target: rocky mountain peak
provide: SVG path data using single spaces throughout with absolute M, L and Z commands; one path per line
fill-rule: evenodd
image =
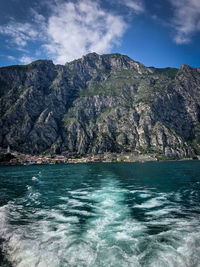
M 69 66 L 70 69 L 74 71 L 78 69 L 83 69 L 81 70 L 88 74 L 88 70 L 89 70 L 93 73 L 100 70 L 103 71 L 111 71 L 111 70 L 115 71 L 124 69 L 125 70 L 129 70 L 127 69 L 133 70 L 139 73 L 139 74 L 146 73 L 150 72 L 151 71 L 142 64 L 133 60 L 127 56 L 116 53 L 112 54 L 107 54 L 99 55 L 95 53 L 89 53 L 81 58 L 80 60 L 75 60 L 69 63 L 66 63 L 66 66 Z
M 82 61 L 87 60 L 93 60 L 93 61 L 97 59 L 99 59 L 100 55 L 94 52 L 90 53 L 89 53 L 85 55 L 81 58 Z
M 39 60 L 25 66 L 13 66 L 0 69 L 0 128 L 0 146 L 5 147 L 9 145 L 13 149 L 32 154 L 44 152 L 49 153 L 68 151 L 82 153 L 101 153 L 107 151 L 117 152 L 124 151 L 134 151 L 140 153 L 150 152 L 169 157 L 185 157 L 200 153 L 200 71 L 184 64 L 180 69 L 170 68 L 159 69 L 146 67 L 142 64 L 133 60 L 127 56 L 118 54 L 99 55 L 95 53 L 89 53 L 80 59 L 61 65 L 54 65 L 52 61 L 46 60 Z
M 46 65 L 51 65 L 54 63 L 52 62 L 54 61 L 50 60 L 41 59 L 39 60 L 34 61 L 27 65 L 27 66 L 31 66 Z
M 195 70 L 196 72 L 196 69 L 186 64 L 185 64 L 181 65 L 181 66 L 179 70 L 183 72 L 190 72 Z

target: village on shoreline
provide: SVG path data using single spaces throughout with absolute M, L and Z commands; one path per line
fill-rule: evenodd
M 9 147 L 6 149 L 0 148 L 0 166 L 5 165 L 30 165 L 53 164 L 57 164 L 80 163 L 104 162 L 144 162 L 153 161 L 168 160 L 163 158 L 156 154 L 142 154 L 136 151 L 132 152 L 125 152 L 117 153 L 107 152 L 99 154 L 91 154 L 81 155 L 77 153 L 73 152 L 66 151 L 59 155 L 55 154 L 46 154 L 36 155 L 26 154 L 14 151 L 11 151 Z M 193 158 L 187 158 L 186 160 L 190 160 Z
M 11 151 L 9 147 L 6 149 L 0 148 L 0 165 L 36 165 L 45 164 L 80 163 L 104 162 L 136 162 L 157 161 L 156 155 L 140 154 L 137 152 L 127 152 L 115 153 L 107 152 L 99 154 L 90 154 L 82 155 L 72 152 L 66 151 L 59 155 L 46 154 L 36 155 L 26 154 L 14 151 Z

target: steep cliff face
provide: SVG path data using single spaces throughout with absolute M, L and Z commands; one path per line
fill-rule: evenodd
M 0 69 L 0 101 L 1 106 L 0 115 L 0 147 L 9 145 L 14 149 L 28 153 L 40 153 L 45 151 L 60 152 L 67 150 L 82 153 L 98 153 L 108 151 L 139 151 L 143 153 L 149 152 L 163 154 L 169 157 L 176 156 L 185 157 L 200 153 L 200 70 L 184 65 L 179 69 L 168 68 L 164 69 L 148 68 L 126 56 L 118 54 L 102 55 L 91 53 L 79 59 L 66 64 L 65 66 L 55 65 L 50 61 L 37 61 L 25 66 L 11 66 Z

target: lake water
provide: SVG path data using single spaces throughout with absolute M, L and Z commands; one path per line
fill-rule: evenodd
M 186 161 L 184 162 L 121 163 L 74 164 L 64 165 L 34 166 L 0 167 L 0 266 L 33 267 L 31 266 L 46 267 L 69 266 L 71 267 L 88 266 L 97 267 L 144 266 L 163 267 L 167 266 L 182 267 L 195 267 L 200 266 L 200 161 Z

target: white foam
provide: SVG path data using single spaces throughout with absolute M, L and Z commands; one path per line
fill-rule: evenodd
M 80 207 L 85 206 L 85 203 L 77 200 L 78 199 L 69 199 L 68 201 L 68 205 L 71 207 Z
M 78 217 L 74 216 L 71 216 L 67 217 L 61 214 L 56 212 L 56 214 L 55 212 L 52 216 L 55 218 L 56 221 L 63 222 L 69 222 L 78 223 L 79 221 Z
M 116 239 L 119 240 L 131 240 L 131 237 L 125 232 L 117 232 L 115 236 Z
M 68 209 L 68 213 L 69 212 L 73 214 L 81 215 L 88 216 L 95 216 L 95 213 L 89 212 L 84 210 L 72 209 Z
M 41 196 L 39 192 L 35 191 L 34 186 L 29 188 L 27 193 L 24 199 L 17 199 L 0 208 L 0 237 L 7 239 L 3 246 L 6 250 L 8 258 L 16 267 L 47 267 L 68 266 L 72 267 L 83 266 L 93 267 L 112 266 L 129 266 L 133 267 L 150 266 L 155 267 L 168 266 L 172 267 L 182 266 L 180 267 L 198 266 L 200 262 L 200 228 L 198 218 L 194 219 L 189 219 L 177 216 L 162 216 L 175 212 L 181 212 L 181 206 L 175 206 L 168 199 L 168 195 L 163 193 L 159 194 L 145 190 L 135 191 L 139 197 L 143 198 L 144 203 L 134 206 L 140 210 L 144 217 L 150 215 L 152 220 L 144 221 L 139 221 L 133 218 L 132 213 L 128 205 L 125 205 L 127 189 L 121 189 L 117 182 L 111 180 L 103 181 L 99 189 L 90 194 L 86 194 L 86 190 L 71 191 L 71 196 L 59 197 L 61 203 L 51 209 L 45 209 L 35 208 L 33 214 L 30 208 L 22 204 L 27 201 L 37 201 Z M 9 219 L 19 221 L 24 215 L 29 218 L 32 223 L 21 225 L 10 224 Z M 159 234 L 149 235 L 149 228 L 156 226 L 162 227 L 164 224 L 166 230 Z M 92 207 L 92 212 L 84 211 L 84 205 Z M 142 197 L 142 194 L 150 194 L 151 199 L 144 199 L 149 196 Z M 88 198 L 87 202 L 81 201 L 80 197 Z M 81 217 L 84 216 L 84 223 L 80 225 Z M 72 214 L 69 216 L 64 214 Z
M 29 192 L 32 188 L 32 186 L 28 185 L 26 187 Z
M 82 190 L 84 189 L 80 189 L 75 191 L 70 191 L 70 194 L 73 195 L 88 195 L 88 191 Z
M 34 181 L 38 181 L 39 179 L 37 177 L 33 176 L 32 179 Z
M 65 259 L 68 267 L 69 266 L 91 266 L 91 264 L 94 264 L 96 256 L 96 252 L 95 251 L 90 244 L 90 243 L 82 239 L 77 239 L 68 246 L 65 253 Z
M 141 193 L 139 196 L 142 198 L 147 198 L 153 196 L 151 194 L 147 193 Z
M 162 208 L 164 209 L 155 210 L 146 212 L 146 215 L 156 216 L 157 217 L 165 215 L 171 213 L 173 211 L 177 211 L 174 209 L 175 210 L 168 208 Z
M 78 195 L 74 195 L 73 198 L 81 199 L 86 200 L 90 199 L 89 198 L 89 194 L 86 196 L 82 195 L 84 196 Z
M 60 196 L 59 199 L 64 201 L 68 201 L 69 197 L 65 196 Z
M 164 199 L 161 197 L 157 197 L 153 198 L 141 204 L 135 205 L 133 206 L 136 208 L 146 208 L 144 209 L 148 208 L 152 208 L 157 207 L 163 205 Z

